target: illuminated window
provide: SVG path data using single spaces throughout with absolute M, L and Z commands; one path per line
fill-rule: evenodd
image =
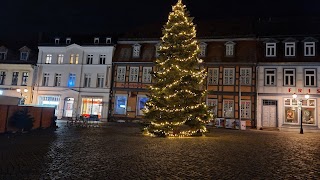
M 27 72 L 23 72 L 22 75 L 22 80 L 21 84 L 22 86 L 26 86 L 27 85 L 29 73 Z
M 51 64 L 52 58 L 52 54 L 48 54 L 46 55 L 46 59 L 45 63 L 47 64 Z
M 70 64 L 74 64 L 74 60 L 75 56 L 76 55 L 72 54 L 70 56 Z
M 151 74 L 150 74 L 152 70 L 152 67 L 143 67 L 143 72 L 142 83 L 151 83 Z
M 285 123 L 288 124 L 300 124 L 302 119 L 302 122 L 303 124 L 314 125 L 316 124 L 316 99 L 307 99 L 309 100 L 304 99 L 302 100 L 301 105 L 301 113 L 299 110 L 299 102 L 295 99 L 290 98 L 286 98 L 285 100 L 284 98 L 284 110 L 285 108 L 284 115 Z
M 96 115 L 98 115 L 98 117 L 101 117 L 102 109 L 102 99 L 98 97 L 84 97 L 86 98 L 82 98 L 82 111 L 81 111 L 83 116 Z
M 210 110 L 213 114 L 216 118 L 218 114 L 217 115 L 218 110 L 217 112 L 218 106 L 218 99 L 207 99 L 207 105 L 209 106 Z
M 76 54 L 75 60 L 75 64 L 78 64 L 79 62 L 79 54 Z
M 71 38 L 66 38 L 66 44 L 71 44 Z
M 148 100 L 149 99 L 145 96 L 138 96 L 137 107 L 137 115 L 141 115 L 140 116 L 144 115 L 143 112 L 144 109 L 146 109 L 146 103 Z
M 71 73 L 69 74 L 68 87 L 74 87 L 76 82 L 76 74 Z
M 251 85 L 252 73 L 252 69 L 250 68 L 240 68 L 240 79 L 241 85 Z
M 48 86 L 49 80 L 49 73 L 44 73 L 43 76 L 42 86 Z
M 126 67 L 124 66 L 119 66 L 117 69 L 117 82 L 125 82 Z
M 99 38 L 94 38 L 94 44 L 99 44 Z
M 115 97 L 115 107 L 114 114 L 120 114 L 125 115 L 127 111 L 126 109 L 127 107 L 127 95 L 122 95 L 116 94 Z
M 219 68 L 208 68 L 208 85 L 218 85 L 219 75 Z
M 63 64 L 64 55 L 63 54 L 59 54 L 58 57 L 58 64 Z
M 234 116 L 234 101 L 232 100 L 223 100 L 223 117 L 228 118 L 233 118 Z
M 234 85 L 234 78 L 235 72 L 234 74 L 235 69 L 233 68 L 224 68 L 224 80 L 223 84 L 226 85 Z
M 138 82 L 139 68 L 140 67 L 130 67 L 129 82 Z

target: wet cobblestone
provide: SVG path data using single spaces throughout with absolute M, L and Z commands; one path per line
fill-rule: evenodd
M 74 127 L 68 128 L 61 121 L 56 131 L 44 130 L 23 134 L 0 135 L 0 179 L 125 179 L 320 179 L 320 133 L 306 133 L 302 135 L 297 132 L 275 132 L 252 130 L 243 131 L 220 129 L 212 129 L 205 137 L 191 138 L 154 138 L 142 136 L 138 125 L 126 124 L 110 124 L 103 128 L 78 128 Z

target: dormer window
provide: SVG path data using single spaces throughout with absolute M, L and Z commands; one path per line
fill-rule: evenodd
M 205 57 L 206 55 L 206 50 L 207 44 L 203 42 L 201 42 L 199 46 L 200 51 L 199 56 L 201 57 Z
M 66 44 L 71 44 L 71 38 L 66 38 Z
M 106 38 L 106 44 L 111 44 L 111 38 Z
M 20 55 L 20 60 L 27 60 L 28 58 L 28 52 L 21 52 Z
M 231 57 L 234 56 L 234 49 L 235 43 L 231 41 L 230 41 L 226 43 L 225 42 L 226 55 L 227 57 Z
M 266 57 L 275 57 L 276 55 L 276 43 L 266 43 Z
M 304 56 L 315 56 L 315 42 L 304 42 Z
M 295 56 L 295 42 L 286 42 L 285 45 L 285 56 L 290 57 Z
M 134 58 L 139 58 L 140 57 L 140 53 L 141 45 L 140 44 L 136 44 L 134 45 L 133 46 L 133 55 L 132 53 L 133 57 Z
M 55 38 L 55 43 L 57 46 L 60 42 L 60 38 Z
M 0 60 L 6 60 L 6 58 L 7 52 L 0 52 Z
M 94 44 L 99 44 L 99 38 L 94 38 Z
M 160 43 L 159 43 L 155 45 L 155 56 L 158 57 L 160 56 L 159 49 L 160 51 Z

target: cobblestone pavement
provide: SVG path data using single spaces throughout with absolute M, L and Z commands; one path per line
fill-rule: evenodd
M 205 137 L 189 138 L 154 138 L 142 136 L 138 125 L 126 124 L 110 124 L 103 128 L 78 128 L 74 127 L 68 128 L 61 121 L 56 131 L 44 130 L 23 134 L 0 135 L 0 179 L 125 179 L 320 179 L 320 133 L 306 133 L 302 135 L 297 132 L 276 132 L 252 130 L 243 131 L 220 129 L 212 129 Z

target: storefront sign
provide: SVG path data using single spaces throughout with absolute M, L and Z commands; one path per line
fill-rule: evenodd
M 288 88 L 288 93 L 292 93 L 303 94 L 308 94 L 306 93 L 310 94 L 313 93 L 311 94 L 315 93 L 313 94 L 317 93 L 320 93 L 320 88 L 316 89 L 314 88 L 310 89 L 298 88 Z
M 145 88 L 147 87 L 143 84 L 139 83 L 121 83 L 120 86 L 126 88 Z

